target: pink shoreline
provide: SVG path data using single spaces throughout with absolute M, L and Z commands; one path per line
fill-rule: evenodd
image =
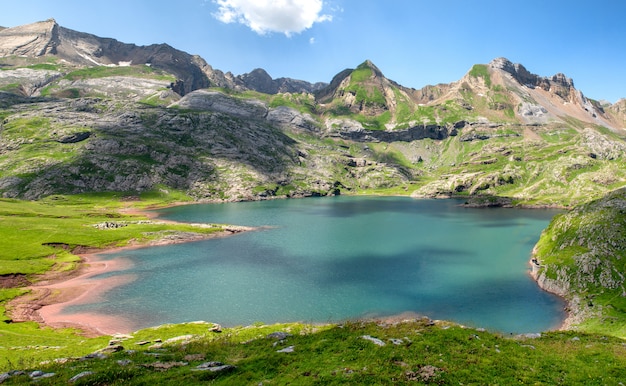
M 46 283 L 45 278 L 42 283 L 27 287 L 36 293 L 35 299 L 18 299 L 14 302 L 15 308 L 25 304 L 30 311 L 25 313 L 25 320 L 34 320 L 47 326 L 55 328 L 76 328 L 91 336 L 108 335 L 119 333 L 130 333 L 138 327 L 130 317 L 92 313 L 63 314 L 64 309 L 69 306 L 97 301 L 107 291 L 113 288 L 133 281 L 135 277 L 129 274 L 101 279 L 92 279 L 95 275 L 116 271 L 121 271 L 130 267 L 130 262 L 121 258 L 110 260 L 103 260 L 97 255 L 134 249 L 204 240 L 217 237 L 223 237 L 255 229 L 248 227 L 225 227 L 222 232 L 194 236 L 173 240 L 159 240 L 144 244 L 112 248 L 79 254 L 81 261 L 79 268 L 83 273 L 72 277 L 72 273 L 67 274 L 70 278 L 62 278 L 59 282 Z M 151 220 L 159 216 L 155 213 L 132 208 L 121 210 L 127 214 L 145 216 Z M 179 222 L 167 220 L 159 220 L 159 222 L 175 224 Z M 172 206 L 182 205 L 186 203 L 178 203 Z
M 37 311 L 45 325 L 56 328 L 76 326 L 81 329 L 85 329 L 99 335 L 109 335 L 119 333 L 127 333 L 133 331 L 133 325 L 131 321 L 123 317 L 93 313 L 84 313 L 68 314 L 62 313 L 67 306 L 99 301 L 104 293 L 113 288 L 131 282 L 136 278 L 132 275 L 124 275 L 101 279 L 91 279 L 95 276 L 103 273 L 124 270 L 131 266 L 130 262 L 120 258 L 112 260 L 102 260 L 95 254 L 80 255 L 88 271 L 79 276 L 58 283 L 41 286 L 35 285 L 30 288 L 49 290 L 53 293 L 66 292 L 70 299 L 49 305 L 45 305 Z

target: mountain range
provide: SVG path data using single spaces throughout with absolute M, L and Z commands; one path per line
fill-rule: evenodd
M 246 200 L 279 196 L 294 197 L 387 189 L 397 189 L 415 196 L 437 196 L 500 197 L 506 203 L 568 206 L 626 184 L 621 159 L 625 151 L 626 99 L 612 104 L 586 98 L 567 75 L 539 76 L 503 57 L 472 66 L 464 77 L 450 84 L 429 85 L 419 89 L 407 88 L 389 79 L 368 59 L 353 69 L 342 70 L 328 83 L 313 83 L 287 78 L 274 79 L 262 68 L 238 76 L 212 68 L 204 59 L 163 44 L 138 46 L 67 29 L 51 20 L 0 30 L 0 193 L 6 197 L 38 198 L 52 194 L 103 191 L 141 192 L 153 189 L 178 189 L 198 200 Z

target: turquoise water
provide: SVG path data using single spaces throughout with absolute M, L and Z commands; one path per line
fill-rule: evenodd
M 183 206 L 159 211 L 163 218 L 191 222 L 212 222 L 266 227 L 260 230 L 230 237 L 176 245 L 141 249 L 106 255 L 107 259 L 122 257 L 131 260 L 133 267 L 118 274 L 136 274 L 137 280 L 108 291 L 102 302 L 68 307 L 65 312 L 92 312 L 132 316 L 137 328 L 169 323 L 205 320 L 228 326 L 291 321 L 330 322 L 356 318 L 389 316 L 409 312 L 507 333 L 537 332 L 557 327 L 564 318 L 562 300 L 540 290 L 528 274 L 528 262 L 533 246 L 555 212 L 549 210 L 479 209 L 461 208 L 455 200 L 418 200 L 394 197 L 335 197 L 326 198 Z

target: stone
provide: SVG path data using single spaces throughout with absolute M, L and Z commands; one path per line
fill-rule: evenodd
M 277 350 L 278 353 L 293 353 L 295 349 L 295 346 L 289 346 L 285 348 L 280 350 Z
M 94 372 L 90 371 L 84 371 L 74 376 L 68 380 L 69 383 L 73 383 L 79 380 L 80 379 L 94 374 Z
M 386 343 L 379 339 L 371 336 L 369 335 L 364 335 L 360 338 L 370 341 L 376 345 L 381 346 L 381 347 L 386 345 Z
M 55 373 L 46 373 L 42 371 L 37 370 L 30 373 L 29 376 L 32 379 L 36 380 L 41 379 L 50 378 L 56 375 Z
M 214 324 L 213 326 L 209 328 L 209 331 L 212 332 L 220 333 L 222 332 L 222 328 L 221 325 L 217 324 Z
M 99 350 L 97 351 L 100 353 L 106 354 L 110 353 L 114 353 L 119 352 L 124 350 L 124 347 L 121 345 L 117 344 L 113 344 Z
M 108 358 L 108 355 L 105 354 L 101 352 L 97 352 L 89 354 L 88 354 L 80 358 L 79 359 L 79 360 L 83 360 L 100 359 L 102 360 Z
M 207 362 L 200 365 L 196 366 L 197 367 L 191 370 L 196 371 L 207 371 L 215 373 L 228 372 L 236 369 L 236 366 L 231 365 L 227 365 L 220 362 L 213 361 L 211 362 Z
M 541 338 L 542 334 L 540 333 L 524 333 L 526 334 L 522 334 L 518 335 L 519 338 L 523 338 L 534 339 Z
M 267 335 L 266 337 L 270 339 L 283 340 L 287 338 L 287 337 L 291 337 L 292 335 L 288 333 L 280 331 L 276 332 L 274 332 Z
M 146 367 L 150 367 L 156 370 L 162 371 L 172 369 L 170 368 L 179 367 L 183 367 L 188 365 L 188 363 L 186 362 L 155 362 L 155 363 L 143 365 L 142 366 Z

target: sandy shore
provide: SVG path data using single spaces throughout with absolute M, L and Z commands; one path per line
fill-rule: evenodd
M 93 277 L 104 273 L 122 271 L 131 267 L 131 262 L 122 258 L 104 260 L 100 254 L 148 247 L 203 240 L 218 237 L 224 237 L 254 229 L 243 227 L 234 227 L 231 229 L 227 228 L 222 232 L 207 234 L 187 235 L 175 239 L 157 240 L 147 243 L 107 249 L 86 251 L 78 254 L 81 260 L 77 269 L 65 272 L 52 272 L 43 275 L 37 283 L 26 287 L 30 292 L 9 302 L 7 309 L 13 322 L 32 321 L 55 328 L 75 328 L 81 330 L 85 336 L 111 335 L 118 333 L 129 333 L 137 329 L 132 317 L 91 313 L 64 314 L 64 309 L 70 306 L 98 301 L 106 291 L 134 280 L 134 275 L 123 274 L 108 278 L 94 279 Z M 156 217 L 154 213 L 133 209 L 123 210 L 125 214 L 141 215 L 152 219 Z M 176 224 L 175 221 L 159 220 L 159 222 Z

